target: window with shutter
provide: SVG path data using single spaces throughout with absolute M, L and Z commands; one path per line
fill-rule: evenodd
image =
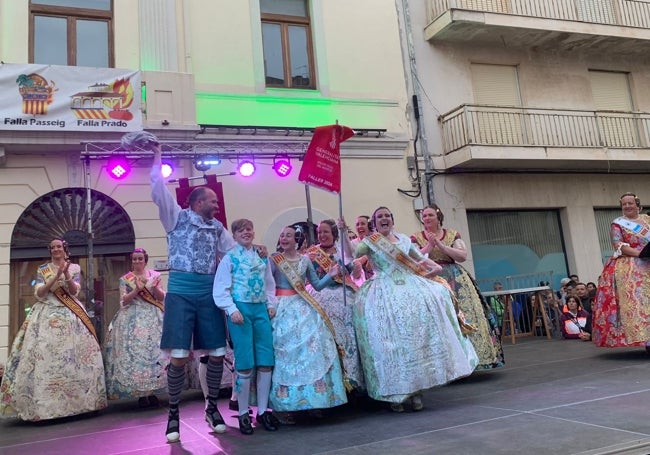
M 596 111 L 598 126 L 600 130 L 603 145 L 607 147 L 639 147 L 639 138 L 636 120 L 631 114 L 633 107 L 629 84 L 628 74 L 621 72 L 590 70 L 589 73 L 593 99 Z
M 508 145 L 519 145 L 524 143 L 524 119 L 521 109 L 514 109 L 510 107 L 521 107 L 521 101 L 518 82 L 517 70 L 516 66 L 483 64 L 471 64 L 471 71 L 475 102 L 480 105 L 491 106 L 490 108 L 478 108 L 476 112 L 471 113 L 474 117 L 471 121 L 475 142 L 481 144 Z

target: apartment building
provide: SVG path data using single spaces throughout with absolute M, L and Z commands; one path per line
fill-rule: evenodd
M 52 237 L 64 237 L 72 246 L 72 260 L 81 264 L 84 277 L 82 297 L 101 335 L 118 307 L 118 278 L 129 269 L 128 254 L 135 246 L 148 249 L 151 267 L 165 268 L 167 242 L 148 188 L 151 155 L 145 150 L 123 151 L 119 141 L 125 131 L 143 128 L 156 134 L 163 142 L 163 156 L 174 169 L 170 178 L 194 185 L 205 183 L 204 173 L 213 174 L 223 193 L 222 217 L 228 222 L 244 216 L 255 222 L 258 241 L 273 249 L 282 226 L 307 219 L 309 204 L 313 222 L 338 216 L 338 197 L 314 188 L 308 192 L 296 179 L 313 127 L 337 123 L 354 128 L 357 134 L 342 145 L 343 212 L 351 222 L 356 215 L 371 213 L 379 204 L 392 208 L 399 229 L 410 233 L 418 227 L 410 199 L 398 190 L 414 191 L 407 155 L 413 155 L 409 103 L 400 38 L 398 10 L 393 0 L 249 0 L 0 0 L 0 82 L 2 89 L 0 128 L 0 362 L 6 359 L 10 343 L 34 300 L 32 287 L 38 265 L 48 260 L 47 244 Z M 107 173 L 115 158 L 121 158 L 125 176 L 117 181 Z M 288 160 L 294 171 L 285 178 L 275 174 L 280 159 Z M 251 177 L 241 177 L 238 167 L 247 160 L 257 168 Z M 74 122 L 51 120 L 61 111 L 74 111 Z M 129 80 L 128 97 L 117 88 L 118 80 Z M 221 164 L 197 163 L 208 158 Z M 168 185 L 173 192 L 179 182 Z
M 480 278 L 552 271 L 555 287 L 568 272 L 578 274 L 583 281 L 596 281 L 605 258 L 612 254 L 609 233 L 610 222 L 620 214 L 619 196 L 630 190 L 650 204 L 650 190 L 647 177 L 650 170 L 650 57 L 647 51 L 650 40 L 650 3 L 642 0 L 407 0 L 397 3 L 409 33 L 407 46 L 410 64 L 409 91 L 417 97 L 421 114 L 424 184 L 429 200 L 442 207 L 447 225 L 457 228 L 471 245 L 469 265 Z

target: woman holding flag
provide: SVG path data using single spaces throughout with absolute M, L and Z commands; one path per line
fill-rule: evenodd
M 354 321 L 368 394 L 371 398 L 390 403 L 392 411 L 403 412 L 405 403 L 409 401 L 413 411 L 422 410 L 422 391 L 470 375 L 479 362 L 470 340 L 463 334 L 448 285 L 442 280 L 428 279 L 442 270 L 440 266 L 422 255 L 407 235 L 393 232 L 394 219 L 388 208 L 380 206 L 371 216 L 376 232 L 364 239 L 356 250 L 356 257 L 367 255 L 375 273 L 373 277 L 364 283 L 357 295 L 354 312 Z
M 276 316 L 272 319 L 275 366 L 273 372 L 270 399 L 271 408 L 275 411 L 284 412 L 323 409 L 345 404 L 347 401 L 340 360 L 331 322 L 319 303 L 307 291 L 305 287 L 308 280 L 314 289 L 320 290 L 332 282 L 333 278 L 339 274 L 339 264 L 333 264 L 324 277 L 320 280 L 308 258 L 298 253 L 304 239 L 304 235 L 299 227 L 287 226 L 281 232 L 279 242 L 282 252 L 274 254 L 270 262 L 276 286 L 277 305 Z
M 165 361 L 160 349 L 160 342 L 162 331 L 165 293 L 161 287 L 161 278 L 159 272 L 147 269 L 148 253 L 142 248 L 136 248 L 131 254 L 132 271 L 121 277 L 119 282 L 120 296 L 120 307 L 109 327 L 105 345 L 105 358 L 107 391 L 109 399 L 139 398 L 139 407 L 157 406 L 158 402 L 156 395 L 166 392 Z
M 320 303 L 333 325 L 337 343 L 343 350 L 342 358 L 345 369 L 345 379 L 355 390 L 361 392 L 365 389 L 352 317 L 352 310 L 358 288 L 352 280 L 350 275 L 345 273 L 345 286 L 343 277 L 337 276 L 330 284 L 320 291 L 310 288 L 310 294 Z M 341 264 L 342 258 L 340 249 L 337 245 L 340 236 L 344 241 L 346 262 L 352 262 L 352 247 L 346 235 L 347 228 L 343 222 L 337 227 L 337 223 L 333 219 L 322 220 L 317 229 L 319 244 L 311 246 L 307 251 L 307 255 L 312 262 L 319 277 L 323 277 L 335 262 Z

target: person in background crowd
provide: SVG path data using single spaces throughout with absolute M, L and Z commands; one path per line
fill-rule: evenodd
M 592 301 L 595 300 L 596 295 L 597 291 L 597 287 L 595 283 L 591 282 L 588 282 L 586 285 L 588 293 L 588 295 Z
M 644 346 L 650 354 L 650 293 L 647 289 L 650 278 L 650 261 L 641 255 L 645 246 L 650 243 L 650 216 L 641 213 L 641 201 L 634 193 L 624 193 L 619 200 L 623 215 L 612 222 L 610 232 L 614 253 L 605 264 L 599 280 L 597 296 L 592 309 L 592 339 L 598 347 L 613 347 Z
M 105 342 L 105 360 L 107 393 L 109 399 L 139 398 L 139 407 L 158 406 L 156 394 L 164 393 L 166 386 L 165 361 L 160 349 L 164 309 L 163 303 L 165 294 L 161 286 L 160 272 L 147 269 L 149 255 L 143 248 L 136 248 L 131 254 L 132 271 L 121 277 L 119 282 L 120 298 L 120 307 L 111 322 Z
M 368 394 L 373 399 L 389 403 L 392 412 L 403 412 L 407 403 L 414 412 L 423 409 L 422 391 L 471 374 L 478 364 L 478 358 L 472 344 L 461 329 L 461 316 L 454 307 L 451 290 L 446 282 L 434 276 L 442 271 L 442 267 L 422 255 L 407 235 L 394 232 L 394 217 L 387 207 L 379 207 L 373 214 L 373 223 L 377 232 L 364 238 L 356 251 L 356 257 L 367 256 L 376 274 L 365 282 L 358 292 L 354 310 L 354 320 L 358 343 Z M 474 330 L 463 321 L 463 329 Z
M 575 288 L 575 294 L 580 300 L 580 305 L 585 312 L 591 313 L 592 309 L 592 299 L 589 295 L 589 292 L 586 284 L 579 282 Z
M 560 289 L 557 292 L 557 296 L 560 300 L 560 304 L 563 305 L 566 303 L 566 298 L 569 293 L 568 289 L 567 288 L 568 285 L 571 281 L 571 279 L 567 277 L 561 279 L 560 285 Z
M 581 307 L 578 296 L 572 295 L 567 297 L 566 303 L 560 318 L 560 326 L 563 338 L 568 339 L 584 339 L 581 335 L 585 330 L 589 313 Z
M 412 240 L 423 254 L 443 267 L 439 275 L 448 282 L 458 299 L 460 309 L 469 323 L 478 328 L 469 337 L 481 362 L 477 369 L 488 369 L 503 366 L 504 360 L 500 337 L 500 328 L 495 315 L 487 302 L 480 292 L 474 280 L 460 264 L 467 259 L 467 248 L 459 233 L 453 229 L 443 228 L 444 214 L 435 203 L 424 208 L 421 213 L 421 219 L 425 229 L 410 236 Z
M 54 239 L 49 243 L 50 261 L 38 267 L 34 294 L 37 300 L 15 338 L 7 361 L 0 391 L 0 416 L 6 417 L 17 416 L 23 420 L 38 421 L 70 416 L 100 410 L 107 406 L 104 371 L 101 350 L 94 327 L 83 305 L 77 298 L 80 288 L 80 265 L 70 262 L 67 243 L 61 239 Z
M 504 315 L 507 306 L 507 302 L 511 297 L 505 293 L 504 295 L 494 295 L 489 298 L 489 304 L 494 313 L 499 327 L 502 332 L 503 329 L 503 323 Z M 503 287 L 502 283 L 498 281 L 493 283 L 493 291 L 502 291 Z

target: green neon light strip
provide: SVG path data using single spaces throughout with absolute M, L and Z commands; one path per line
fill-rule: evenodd
M 197 124 L 260 125 L 301 127 L 310 128 L 316 126 L 332 124 L 337 120 L 343 124 L 352 124 L 359 128 L 376 128 L 391 124 L 395 114 L 394 109 L 400 107 L 396 101 L 377 100 L 322 98 L 318 92 L 305 93 L 301 90 L 282 90 L 273 95 L 224 94 L 220 93 L 196 92 Z M 275 92 L 269 89 L 269 93 Z

